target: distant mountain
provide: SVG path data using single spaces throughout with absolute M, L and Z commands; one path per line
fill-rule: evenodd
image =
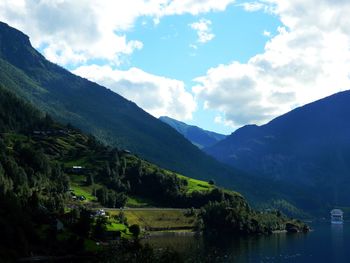
M 158 118 L 165 123 L 166 123 L 172 127 L 181 134 L 187 139 L 195 145 L 201 149 L 205 147 L 207 147 L 211 146 L 227 137 L 225 135 L 205 130 L 196 126 L 189 125 L 185 123 L 171 118 L 166 116 L 161 116 L 163 117 Z
M 32 47 L 28 36 L 0 21 L 0 83 L 9 90 L 24 99 L 30 102 L 41 110 L 49 113 L 53 118 L 62 123 L 70 123 L 74 126 L 94 135 L 103 142 L 121 149 L 126 149 L 153 163 L 170 170 L 178 172 L 191 177 L 206 180 L 214 179 L 218 185 L 224 186 L 252 194 L 249 176 L 241 172 L 222 164 L 204 153 L 168 125 L 147 113 L 140 108 L 134 103 L 126 99 L 106 88 L 73 74 L 66 70 L 50 62 Z M 258 199 L 262 198 L 259 193 Z
M 345 91 L 296 109 L 275 119 L 263 126 L 249 125 L 239 129 L 222 141 L 211 147 L 206 148 L 205 151 L 219 160 L 225 163 L 264 178 L 276 181 L 296 184 L 309 190 L 310 201 L 304 200 L 304 207 L 314 208 L 320 205 L 324 207 L 329 206 L 350 206 L 350 148 L 350 91 Z

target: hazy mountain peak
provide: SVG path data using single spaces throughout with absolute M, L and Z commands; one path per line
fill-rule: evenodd
M 172 127 L 181 134 L 187 139 L 195 145 L 200 148 L 203 148 L 211 146 L 227 137 L 226 136 L 226 135 L 221 134 L 210 131 L 208 131 L 196 126 L 186 124 L 186 123 L 176 120 L 166 116 L 161 116 L 159 119 Z

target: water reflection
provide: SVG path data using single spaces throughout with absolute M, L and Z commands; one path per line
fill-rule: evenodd
M 332 251 L 334 262 L 339 262 L 345 256 L 344 254 L 344 250 L 343 243 L 344 245 L 343 228 L 343 224 L 331 224 L 331 233 L 332 247 Z
M 157 248 L 163 248 L 170 247 L 178 251 L 187 262 L 210 262 L 217 263 L 236 262 L 349 262 L 350 252 L 346 245 L 350 240 L 350 234 L 349 229 L 341 225 L 333 225 L 327 223 L 313 226 L 315 231 L 307 234 L 288 234 L 284 233 L 267 236 L 244 237 L 230 236 L 232 237 L 206 238 L 197 238 L 190 236 L 163 236 L 155 237 L 143 242 L 146 242 Z

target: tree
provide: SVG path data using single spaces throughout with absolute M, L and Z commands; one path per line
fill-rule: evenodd
M 211 179 L 211 181 L 210 179 L 208 183 L 211 185 L 215 185 L 215 180 Z
M 93 228 L 93 236 L 99 239 L 104 239 L 106 235 L 107 227 L 107 218 L 103 216 L 101 216 L 97 218 L 95 224 Z
M 124 207 L 127 201 L 127 196 L 123 193 L 118 193 L 117 195 L 116 193 L 116 198 L 115 207 L 120 208 Z
M 94 183 L 94 176 L 93 174 L 89 172 L 87 175 L 86 180 L 86 185 L 89 186 L 93 185 Z
M 125 215 L 125 214 L 122 210 L 117 216 L 116 214 L 116 219 L 117 219 L 119 223 L 126 225 L 128 225 L 127 218 Z
M 200 215 L 203 221 L 204 229 L 206 232 L 218 234 L 223 233 L 228 233 L 230 234 L 235 233 L 244 234 L 248 233 L 253 232 L 251 225 L 251 215 L 250 211 L 246 207 L 232 202 L 228 200 L 218 202 L 211 202 L 204 207 Z
M 108 196 L 107 198 L 108 192 L 108 191 L 106 187 L 102 187 L 102 188 L 96 190 L 96 196 L 98 200 L 98 202 L 99 202 L 103 205 L 105 205 L 107 202 Z
M 91 229 L 92 223 L 91 212 L 85 209 L 84 209 L 80 211 L 80 217 L 78 221 L 75 226 L 74 230 L 75 230 L 77 234 L 83 237 L 89 237 Z
M 141 232 L 141 229 L 139 225 L 138 224 L 134 224 L 130 226 L 129 229 L 129 230 L 135 238 L 138 238 Z

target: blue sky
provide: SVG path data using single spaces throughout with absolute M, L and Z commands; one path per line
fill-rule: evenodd
M 164 17 L 158 25 L 154 25 L 152 20 L 140 18 L 135 27 L 131 32 L 127 32 L 127 36 L 131 39 L 140 39 L 144 44 L 143 49 L 133 54 L 129 62 L 122 67 L 126 69 L 131 66 L 135 66 L 143 69 L 146 71 L 173 78 L 181 79 L 189 83 L 195 77 L 205 74 L 209 68 L 236 60 L 244 63 L 251 57 L 256 54 L 261 53 L 268 38 L 263 35 L 264 30 L 274 32 L 280 24 L 277 17 L 266 13 L 262 11 L 256 12 L 245 12 L 242 7 L 235 6 L 231 6 L 224 12 L 216 12 L 205 15 L 195 16 L 191 15 Z M 212 21 L 212 31 L 215 35 L 214 39 L 204 44 L 198 44 L 196 33 L 189 25 L 203 18 Z M 198 45 L 198 49 L 194 49 L 189 46 L 192 44 Z M 146 26 L 141 25 L 144 21 L 148 22 Z
M 227 134 L 246 124 L 264 124 L 272 119 L 297 107 L 340 91 L 348 89 L 350 85 L 350 21 L 348 17 L 350 10 L 350 2 L 339 0 L 257 0 L 253 1 L 233 0 L 130 0 L 126 1 L 92 0 L 1 0 L 0 5 L 0 20 L 26 33 L 34 46 L 50 60 L 79 75 L 99 83 L 133 101 L 155 117 L 166 115 L 211 130 Z
M 263 35 L 264 30 L 272 33 L 270 34 L 275 34 L 280 22 L 277 16 L 268 13 L 261 10 L 257 12 L 247 12 L 241 6 L 233 5 L 224 12 L 214 12 L 203 15 L 195 16 L 190 15 L 178 16 L 172 16 L 163 18 L 159 24 L 155 25 L 151 19 L 140 18 L 137 22 L 135 27 L 131 32 L 127 32 L 127 36 L 131 39 L 139 39 L 143 42 L 143 46 L 142 50 L 135 52 L 121 68 L 126 70 L 131 66 L 141 68 L 150 73 L 182 80 L 186 83 L 186 88 L 190 93 L 192 86 L 196 84 L 192 80 L 199 76 L 205 75 L 207 70 L 220 64 L 226 64 L 236 60 L 242 63 L 247 62 L 251 57 L 259 53 L 263 52 L 265 44 L 270 38 Z M 218 124 L 213 121 L 215 117 L 220 113 L 214 110 L 203 110 L 202 102 L 199 102 L 198 110 L 194 112 L 192 120 L 185 120 L 187 123 L 196 125 L 211 130 L 227 134 L 233 131 L 232 127 Z M 197 37 L 196 32 L 188 26 L 200 19 L 206 19 L 211 21 L 212 33 L 216 35 L 211 41 L 202 44 L 197 42 Z M 196 45 L 199 49 L 194 49 L 189 46 Z

